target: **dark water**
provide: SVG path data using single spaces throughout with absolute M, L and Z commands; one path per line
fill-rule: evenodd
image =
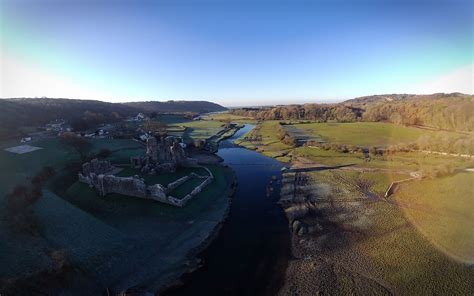
M 183 278 L 184 286 L 167 291 L 166 295 L 274 295 L 278 290 L 282 282 L 290 250 L 290 243 L 287 222 L 282 209 L 277 203 L 282 164 L 275 160 L 264 156 L 256 152 L 235 146 L 231 142 L 250 130 L 253 126 L 247 126 L 235 134 L 232 138 L 222 143 L 217 154 L 223 158 L 225 163 L 235 170 L 238 180 L 238 186 L 232 202 L 230 214 L 218 236 L 212 243 L 199 257 L 203 259 L 203 267 Z M 267 194 L 267 186 L 274 176 L 279 179 L 272 182 L 275 189 L 272 194 Z

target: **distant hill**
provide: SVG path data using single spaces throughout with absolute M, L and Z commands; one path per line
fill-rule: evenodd
M 341 103 L 348 107 L 363 109 L 363 121 L 383 121 L 407 125 L 420 125 L 450 130 L 469 131 L 474 131 L 474 96 L 457 93 L 444 94 L 444 92 L 430 95 L 411 95 L 403 94 L 379 95 L 357 98 Z
M 23 126 L 34 126 L 43 125 L 54 120 L 63 119 L 78 129 L 82 130 L 95 124 L 118 121 L 127 117 L 135 115 L 140 112 L 147 113 L 155 112 L 160 113 L 201 113 L 222 111 L 227 109 L 217 104 L 205 101 L 178 101 L 156 102 L 111 103 L 94 100 L 86 100 L 42 98 L 12 98 L 10 99 L 0 99 L 0 138 L 18 136 L 19 129 Z
M 0 123 L 3 127 L 7 126 L 28 125 L 34 125 L 43 124 L 56 119 L 60 119 L 71 120 L 83 117 L 85 112 L 89 112 L 99 114 L 105 118 L 114 118 L 130 116 L 135 114 L 139 111 L 132 107 L 123 104 L 102 102 L 103 101 L 89 100 L 57 99 L 45 98 L 20 98 L 18 99 L 0 99 Z
M 343 103 L 353 105 L 367 105 L 375 103 L 391 102 L 398 101 L 414 100 L 427 99 L 441 99 L 450 97 L 451 98 L 460 98 L 464 97 L 469 96 L 461 93 L 451 93 L 447 94 L 443 93 L 438 93 L 434 94 L 427 95 L 405 94 L 389 94 L 377 95 L 365 96 L 352 99 L 344 101 Z
M 139 109 L 143 110 L 147 112 L 168 113 L 203 113 L 223 111 L 228 109 L 218 104 L 206 101 L 168 101 L 164 102 L 156 101 L 147 101 L 145 102 L 134 102 L 124 103 L 124 105 L 130 106 Z

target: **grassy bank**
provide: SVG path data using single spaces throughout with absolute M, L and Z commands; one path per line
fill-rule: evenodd
M 474 263 L 474 205 L 472 185 L 474 181 L 474 174 L 467 172 L 435 179 L 428 179 L 417 182 L 403 184 L 395 196 L 395 200 L 399 204 L 409 221 L 430 241 L 442 251 L 448 255 L 462 262 Z

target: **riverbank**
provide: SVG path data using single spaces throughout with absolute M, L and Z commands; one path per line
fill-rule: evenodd
M 281 198 L 280 202 L 285 210 L 291 231 L 292 255 L 285 277 L 285 283 L 279 293 L 281 295 L 342 295 L 352 294 L 393 295 L 447 294 L 454 295 L 470 295 L 474 289 L 470 280 L 474 275 L 473 267 L 454 260 L 439 248 L 427 237 L 421 234 L 415 225 L 407 218 L 406 211 L 419 218 L 420 214 L 432 216 L 431 230 L 440 218 L 449 218 L 437 208 L 436 213 L 429 213 L 435 209 L 406 199 L 402 201 L 381 198 L 379 190 L 386 187 L 394 176 L 381 177 L 383 173 L 363 173 L 342 171 L 336 168 L 319 168 L 319 170 L 290 172 L 284 173 Z M 465 224 L 464 231 L 468 231 L 469 226 Z M 450 208 L 445 201 L 444 212 L 446 207 Z M 369 180 L 376 180 L 374 184 Z

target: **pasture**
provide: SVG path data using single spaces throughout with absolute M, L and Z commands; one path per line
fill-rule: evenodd
M 281 161 L 285 162 L 291 160 L 285 155 L 291 151 L 292 147 L 282 143 L 278 135 L 277 128 L 280 122 L 276 121 L 264 121 L 255 128 L 241 138 L 234 142 L 239 145 L 240 145 L 249 149 L 255 150 L 267 156 L 276 158 Z
M 254 123 L 257 121 L 256 120 L 250 117 L 242 116 L 233 114 L 226 112 L 221 112 L 223 113 L 218 113 L 210 114 L 202 116 L 203 120 L 213 120 L 218 121 L 225 122 L 229 121 L 237 123 Z
M 384 147 L 395 144 L 416 142 L 423 134 L 433 132 L 416 128 L 397 125 L 389 123 L 375 122 L 355 122 L 353 123 L 313 123 L 297 124 L 284 126 L 290 134 L 294 134 L 296 138 L 305 136 L 309 139 L 314 139 L 318 141 L 340 144 L 369 147 L 373 146 L 380 147 Z
M 395 195 L 395 200 L 400 206 L 407 218 L 424 236 L 444 253 L 462 262 L 474 264 L 474 193 L 472 185 L 474 181 L 474 173 L 464 172 L 449 176 L 433 179 L 425 179 L 419 182 L 414 182 L 403 184 Z

